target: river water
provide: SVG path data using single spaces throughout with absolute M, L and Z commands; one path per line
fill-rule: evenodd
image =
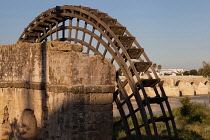
M 209 95 L 197 95 L 195 96 L 187 96 L 192 100 L 189 100 L 193 103 L 199 103 L 204 104 L 208 106 L 210 106 L 210 104 L 209 99 L 210 101 Z M 176 108 L 181 106 L 180 99 L 185 98 L 183 97 L 168 97 L 168 100 L 170 104 L 171 109 Z M 151 104 L 151 107 L 154 114 L 158 114 L 162 113 L 162 112 L 159 105 L 155 104 Z M 120 116 L 120 115 L 115 103 L 114 102 L 113 109 L 113 115 L 114 117 L 119 116 Z M 137 107 L 137 105 L 134 99 L 130 101 L 132 101 L 133 108 L 136 109 Z M 129 111 L 127 107 L 125 106 L 124 108 L 125 114 L 129 114 Z M 166 109 L 166 105 L 164 105 L 165 107 Z M 147 109 L 146 111 L 148 112 Z M 167 112 L 167 109 L 166 110 Z

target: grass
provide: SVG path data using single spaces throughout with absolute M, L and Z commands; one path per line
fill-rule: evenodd
M 181 98 L 180 102 L 182 105 L 181 107 L 173 109 L 173 113 L 175 117 L 176 124 L 180 138 L 184 140 L 210 140 L 210 107 L 206 106 L 206 104 L 200 104 L 192 103 L 190 102 L 190 98 L 186 97 L 182 99 Z M 126 136 L 122 123 L 117 123 L 119 124 L 114 125 L 113 136 L 113 140 L 125 140 Z M 164 123 L 163 123 L 158 122 L 157 125 L 158 134 L 160 134 L 163 138 L 166 134 L 167 136 L 166 129 Z M 147 140 L 145 130 L 141 130 L 143 140 Z M 133 128 L 133 124 L 131 118 L 130 119 L 129 117 L 128 122 L 130 128 Z M 116 117 L 115 119 L 114 117 L 114 123 L 120 120 L 120 117 Z M 142 122 L 141 116 L 137 116 L 138 122 Z M 132 134 L 132 139 L 135 140 L 135 134 Z M 155 136 L 154 139 L 156 139 Z
M 187 140 L 198 140 L 196 139 L 203 140 L 210 140 L 210 108 L 204 104 L 201 104 L 191 103 L 189 98 L 187 97 L 180 100 L 182 106 L 173 110 L 174 117 L 175 116 L 176 116 L 175 120 L 178 128 L 180 137 Z

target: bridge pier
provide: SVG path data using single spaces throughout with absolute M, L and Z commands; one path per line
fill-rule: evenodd
M 48 42 L 43 44 L 33 43 L 20 43 L 9 45 L 0 46 L 0 61 L 1 65 L 0 70 L 0 123 L 0 139 L 57 139 L 112 139 L 112 119 L 113 115 L 112 111 L 113 93 L 115 89 L 115 70 L 111 63 L 107 60 L 103 60 L 98 56 L 92 56 L 82 53 L 82 47 L 78 45 L 73 45 L 66 42 Z

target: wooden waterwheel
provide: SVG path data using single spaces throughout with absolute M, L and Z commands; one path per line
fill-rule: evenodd
M 74 44 L 81 44 L 84 48 L 83 52 L 88 54 L 99 55 L 103 58 L 110 58 L 112 63 L 116 66 L 116 84 L 116 90 L 113 94 L 115 102 L 120 113 L 121 119 L 118 123 L 123 123 L 124 129 L 128 139 L 132 139 L 133 135 L 135 135 L 136 139 L 142 139 L 142 132 L 144 132 L 148 139 L 162 139 L 163 137 L 158 132 L 157 127 L 157 123 L 162 123 L 165 125 L 167 133 L 167 139 L 174 139 L 178 138 L 178 135 L 173 115 L 166 95 L 162 86 L 161 82 L 152 65 L 152 63 L 147 56 L 143 49 L 129 31 L 115 19 L 111 17 L 106 13 L 101 12 L 98 10 L 80 6 L 65 5 L 63 6 L 58 6 L 42 13 L 33 20 L 23 32 L 18 41 L 23 42 L 38 43 L 55 40 L 56 41 L 68 41 Z M 161 110 L 162 116 L 158 117 L 155 117 L 151 106 L 153 104 L 157 105 Z M 149 97 L 145 89 L 146 88 L 150 88 L 154 91 L 155 95 L 154 97 Z M 128 119 L 132 120 L 133 125 L 132 129 L 128 124 Z M 123 81 L 119 76 L 120 72 L 126 77 Z M 125 89 L 126 85 L 133 91 L 130 93 Z M 143 73 L 148 77 L 143 79 L 141 75 Z M 124 112 L 125 107 L 129 109 L 129 113 Z M 137 116 L 140 116 L 142 121 L 137 120 Z M 134 107 L 133 102 L 138 106 Z M 154 76 L 150 76 L 152 72 Z

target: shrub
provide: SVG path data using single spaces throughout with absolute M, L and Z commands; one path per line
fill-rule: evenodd
M 181 107 L 174 109 L 173 108 L 173 113 L 176 119 L 177 129 L 178 127 L 180 137 L 187 140 L 198 140 L 196 139 L 203 140 L 209 140 L 210 138 L 210 119 L 207 117 L 210 116 L 210 108 L 204 104 L 201 104 L 191 103 L 189 98 L 187 97 L 184 98 L 180 100 L 180 101 L 182 105 Z
M 192 103 L 190 102 L 190 98 L 186 97 L 180 100 L 181 104 L 182 104 L 180 108 L 173 109 L 173 113 L 175 117 L 176 125 L 179 133 L 179 137 L 184 140 L 210 140 L 210 119 L 207 117 L 210 116 L 210 108 L 204 104 L 200 104 Z M 124 129 L 123 131 L 123 127 L 122 123 L 117 123 L 114 127 L 113 140 L 124 140 L 126 139 L 126 135 Z M 157 126 L 158 132 L 164 139 L 166 135 L 167 137 L 167 132 L 164 124 L 158 121 Z M 129 118 L 128 121 L 130 128 L 133 128 L 133 124 L 131 118 Z M 146 133 L 142 130 L 143 140 L 146 140 Z M 138 122 L 143 123 L 140 116 L 137 116 Z M 120 121 L 120 117 L 114 118 L 114 122 Z M 132 134 L 132 139 L 136 140 L 135 139 L 135 134 Z M 159 115 L 155 115 L 155 117 L 157 117 L 161 116 L 161 114 Z
M 185 140 L 205 140 L 202 136 L 194 131 L 186 130 L 180 130 L 179 133 L 179 137 L 180 137 Z
M 189 124 L 199 122 L 199 123 L 208 122 L 208 117 L 207 119 L 208 115 L 209 109 L 205 104 L 198 104 L 192 103 L 190 102 L 190 98 L 186 97 L 180 100 L 180 101 L 182 105 L 178 111 L 181 111 L 176 113 L 179 113 L 175 115 L 177 115 L 179 119 L 181 119 L 186 122 L 182 125 L 185 125 L 185 123 Z

